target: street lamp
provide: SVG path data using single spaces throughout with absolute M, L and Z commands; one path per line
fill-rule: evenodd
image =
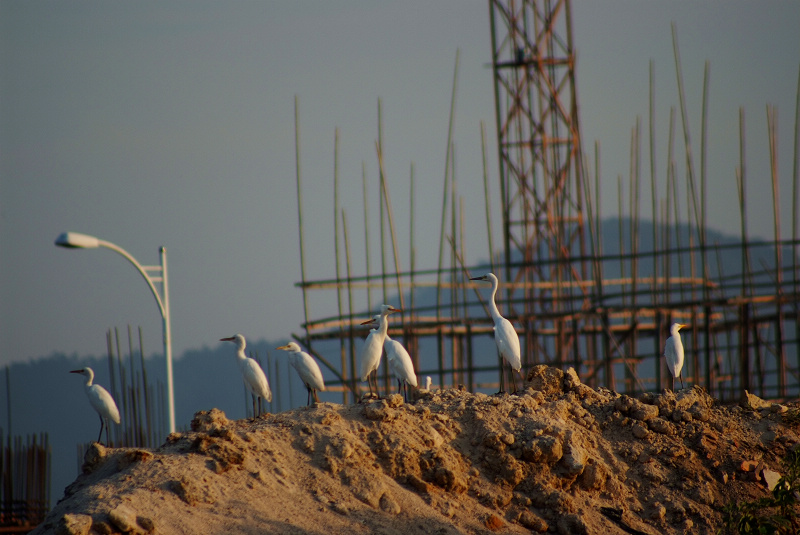
M 163 337 L 167 371 L 168 409 L 169 417 L 169 433 L 175 432 L 175 420 L 172 361 L 170 315 L 166 247 L 162 246 L 159 250 L 160 256 L 160 266 L 143 266 L 125 250 L 114 244 L 88 235 L 72 232 L 66 232 L 59 235 L 55 241 L 55 245 L 67 248 L 93 248 L 104 247 L 112 250 L 120 254 L 133 264 L 146 281 L 155 298 L 161 314 L 163 323 Z M 162 296 L 156 289 L 154 282 L 161 282 Z M 147 271 L 160 272 L 160 276 L 150 276 Z

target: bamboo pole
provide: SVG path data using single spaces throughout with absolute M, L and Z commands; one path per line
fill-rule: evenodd
M 741 277 L 741 297 L 748 295 L 747 274 L 749 270 L 749 254 L 747 238 L 746 207 L 745 121 L 744 109 L 740 107 L 739 120 L 740 154 L 740 162 L 737 171 L 737 189 L 739 200 L 741 227 L 742 258 Z M 749 321 L 749 306 L 746 302 L 741 305 L 739 324 L 740 322 L 739 353 L 740 391 L 751 390 L 750 374 L 749 337 L 750 328 Z
M 491 210 L 490 193 L 488 177 L 488 171 L 486 147 L 486 135 L 484 123 L 481 120 L 480 127 L 481 137 L 482 159 L 483 179 L 487 237 L 488 250 L 490 263 L 492 272 L 496 272 L 495 263 L 495 253 L 494 249 Z
M 438 261 L 437 266 L 438 270 L 437 277 L 437 311 L 439 311 L 441 304 L 441 273 L 443 261 L 445 234 L 445 227 L 447 211 L 448 195 L 448 189 L 451 172 L 450 168 L 452 143 L 455 115 L 456 94 L 457 86 L 460 50 L 458 48 L 456 53 L 451 96 L 446 155 L 445 160 L 445 165 L 444 188 L 442 200 L 442 212 L 440 228 L 440 237 Z
M 413 161 L 410 166 L 409 195 L 409 247 L 410 269 L 410 285 L 409 289 L 410 297 L 410 308 L 408 321 L 404 323 L 404 340 L 410 353 L 413 365 L 415 370 L 420 370 L 418 339 L 413 333 L 412 327 L 415 320 L 415 309 L 416 283 L 415 279 L 416 267 L 415 234 L 415 229 L 414 225 L 415 217 L 415 194 L 414 190 L 415 180 L 415 170 Z
M 365 253 L 366 272 L 365 274 L 368 281 L 371 276 L 370 247 L 369 230 L 370 226 L 369 219 L 368 205 L 369 207 L 366 169 L 366 164 L 362 160 L 362 188 L 363 194 L 364 216 L 365 248 Z M 367 291 L 367 301 L 366 306 L 367 310 L 372 310 L 373 302 L 371 292 L 371 286 L 368 286 Z M 348 280 L 350 276 L 348 270 Z
M 379 238 L 381 265 L 382 303 L 388 303 L 388 290 L 386 280 L 386 246 L 385 231 L 384 227 L 385 223 L 384 212 L 385 206 L 383 194 L 383 184 L 382 169 L 380 166 L 380 155 L 379 157 L 379 183 L 378 196 L 379 218 Z M 382 103 L 380 97 L 378 100 L 378 132 L 377 151 L 379 155 L 382 153 L 382 133 L 383 129 L 382 118 Z M 384 372 L 384 381 L 388 379 Z
M 295 133 L 296 173 L 297 207 L 301 273 L 301 283 L 305 285 L 306 279 L 305 255 L 304 240 L 303 217 L 302 205 L 301 162 L 299 112 L 299 97 L 295 94 L 294 105 Z M 308 300 L 307 291 L 303 285 L 303 308 L 305 325 L 307 325 L 309 320 Z M 306 326 L 306 339 L 304 344 L 310 351 L 311 347 L 311 340 L 308 330 Z
M 798 194 L 800 194 L 800 75 L 800 68 L 799 68 L 796 94 L 793 151 L 792 180 L 793 189 L 792 194 L 792 275 L 794 296 L 800 294 L 798 282 Z M 795 326 L 795 341 L 800 337 L 800 312 L 798 309 L 798 300 L 794 299 L 794 304 Z M 796 369 L 800 374 L 800 351 L 796 351 Z
M 376 147 L 380 172 L 380 185 L 382 192 L 383 201 L 386 208 L 386 212 L 388 219 L 390 235 L 396 275 L 396 285 L 401 309 L 405 308 L 404 296 L 402 280 L 400 275 L 401 270 L 395 226 L 391 202 L 384 170 L 383 159 L 379 143 Z M 401 319 L 404 313 L 401 311 Z
M 352 281 L 351 257 L 346 214 L 344 208 L 341 214 L 342 220 L 343 236 L 345 248 L 346 267 L 348 294 L 348 307 L 351 319 L 354 313 L 354 305 Z M 353 322 L 349 320 L 350 359 L 351 377 L 351 383 L 350 388 L 355 401 L 359 400 L 357 385 L 358 371 L 356 366 L 355 345 L 354 341 L 355 337 Z
M 145 425 L 146 447 L 155 447 L 155 437 L 153 433 L 153 420 L 151 411 L 153 410 L 150 398 L 150 388 L 148 384 L 148 380 L 146 367 L 143 348 L 143 335 L 141 326 L 139 326 L 138 331 L 139 338 L 140 364 L 142 371 L 142 379 L 144 395 L 145 413 Z
M 782 248 L 780 244 L 781 239 L 779 177 L 778 168 L 777 126 L 777 111 L 775 107 L 767 105 L 767 118 L 773 203 L 773 213 L 774 237 L 776 244 L 774 248 L 775 258 L 775 282 L 777 295 L 782 295 L 783 291 Z M 778 379 L 778 396 L 782 398 L 786 396 L 786 362 L 783 344 L 784 339 L 783 324 L 783 307 L 778 300 L 776 311 L 775 331 L 776 335 L 776 359 Z
M 340 262 L 339 239 L 339 149 L 339 129 L 336 127 L 334 135 L 334 182 L 333 186 L 334 208 L 333 213 L 334 227 L 334 244 L 335 266 L 337 306 L 339 316 L 343 316 L 343 311 L 341 279 Z M 342 374 L 346 381 L 347 373 L 346 374 L 347 367 L 345 345 L 344 328 L 340 325 L 340 359 Z M 342 403 L 347 405 L 347 391 L 342 391 Z

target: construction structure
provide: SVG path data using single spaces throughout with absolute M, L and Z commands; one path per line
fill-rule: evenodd
M 489 0 L 503 240 L 499 254 L 491 242 L 492 217 L 487 194 L 486 212 L 490 251 L 487 265 L 464 266 L 459 202 L 451 192 L 451 170 L 445 174 L 438 266 L 423 271 L 415 266 L 412 243 L 408 270 L 401 270 L 392 209 L 382 165 L 381 144 L 377 144 L 380 177 L 382 258 L 394 256 L 394 271 L 384 262 L 379 273 L 356 273 L 350 258 L 347 222 L 335 197 L 336 278 L 306 280 L 299 163 L 297 178 L 303 297 L 305 314 L 304 333 L 295 335 L 338 379 L 327 383 L 342 390 L 344 403 L 360 395 L 356 352 L 366 332 L 357 325 L 379 306 L 378 293 L 405 309 L 401 318 L 395 318 L 389 332 L 409 349 L 419 376 L 430 375 L 439 387 L 462 385 L 471 390 L 495 390 L 499 369 L 491 341 L 493 324 L 485 311 L 485 300 L 467 274 L 494 271 L 502 281 L 497 305 L 516 327 L 522 344 L 523 372 L 536 364 L 575 368 L 585 383 L 631 394 L 672 386 L 662 355 L 671 322 L 690 324 L 683 332 L 687 353 L 683 376 L 688 385 L 701 385 L 723 401 L 738 398 L 744 389 L 772 399 L 800 395 L 798 288 L 798 124 L 795 119 L 792 232 L 787 240 L 780 228 L 775 109 L 768 109 L 775 239 L 755 242 L 747 235 L 743 111 L 741 119 L 741 160 L 737 172 L 741 234 L 737 239 L 713 235 L 706 229 L 706 165 L 694 170 L 677 40 L 673 35 L 686 159 L 684 177 L 679 174 L 672 139 L 677 122 L 671 121 L 665 185 L 658 185 L 654 153 L 652 69 L 650 108 L 650 220 L 641 220 L 639 187 L 642 182 L 641 125 L 637 122 L 631 133 L 631 174 L 627 189 L 619 179 L 619 214 L 629 213 L 614 220 L 602 219 L 599 208 L 600 172 L 596 151 L 593 171 L 581 144 L 569 1 Z M 316 293 L 335 291 L 339 310 L 314 317 L 309 302 Z M 678 199 L 678 181 L 683 177 L 687 199 Z M 346 273 L 340 271 L 340 253 L 345 256 Z M 484 187 L 488 193 L 488 171 L 484 168 Z M 384 386 L 391 382 L 383 366 Z M 704 135 L 699 154 L 705 159 Z M 366 293 L 365 301 L 353 297 Z

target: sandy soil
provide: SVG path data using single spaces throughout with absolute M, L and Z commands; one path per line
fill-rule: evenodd
M 87 453 L 82 475 L 65 490 L 65 495 L 34 533 L 238 533 L 325 534 L 476 533 L 643 534 L 714 533 L 721 520 L 720 507 L 730 501 L 764 496 L 780 471 L 780 458 L 800 440 L 800 410 L 750 397 L 737 406 L 722 406 L 699 388 L 643 395 L 637 399 L 581 384 L 574 372 L 537 365 L 519 395 L 490 396 L 457 390 L 422 392 L 414 403 L 405 404 L 399 395 L 348 406 L 324 403 L 249 420 L 230 421 L 217 409 L 197 413 L 190 432 L 173 434 L 158 450 L 107 449 L 96 443 Z

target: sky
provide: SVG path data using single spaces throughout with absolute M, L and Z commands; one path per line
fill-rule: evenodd
M 347 219 L 355 275 L 365 273 L 363 177 L 367 178 L 369 228 L 377 226 L 378 165 L 375 148 L 380 100 L 384 168 L 391 194 L 403 269 L 410 265 L 410 175 L 413 164 L 416 267 L 436 267 L 451 93 L 458 50 L 455 129 L 456 185 L 465 207 L 464 229 L 468 264 L 488 258 L 483 199 L 481 123 L 486 124 L 493 213 L 499 212 L 489 13 L 487 2 L 457 0 L 386 2 L 348 0 L 336 2 L 85 2 L 3 0 L 0 9 L 0 365 L 40 358 L 57 352 L 104 356 L 106 329 L 142 326 L 145 353 L 161 353 L 161 319 L 152 295 L 131 264 L 110 250 L 66 250 L 52 243 L 62 231 L 91 234 L 122 247 L 144 265 L 158 264 L 160 245 L 167 247 L 174 356 L 240 332 L 253 339 L 281 340 L 301 331 L 303 316 L 298 228 L 295 135 L 295 102 L 299 119 L 300 161 L 307 279 L 335 277 L 333 223 L 335 134 L 338 128 L 339 203 Z M 776 105 L 783 236 L 791 234 L 792 145 L 800 52 L 800 3 L 792 1 L 650 2 L 616 1 L 572 3 L 577 86 L 584 148 L 600 147 L 602 214 L 617 213 L 617 176 L 628 178 L 631 130 L 639 117 L 647 132 L 650 63 L 655 73 L 657 174 L 664 182 L 670 109 L 679 106 L 670 25 L 676 23 L 695 155 L 699 155 L 703 70 L 709 62 L 708 225 L 738 235 L 739 219 L 734 173 L 739 160 L 739 108 L 744 109 L 747 129 L 748 231 L 754 236 L 773 236 L 765 106 Z M 309 303 L 311 317 L 332 316 L 331 300 Z M 371 230 L 371 257 L 377 249 L 377 231 Z M 649 202 L 642 202 L 642 218 L 650 218 Z

